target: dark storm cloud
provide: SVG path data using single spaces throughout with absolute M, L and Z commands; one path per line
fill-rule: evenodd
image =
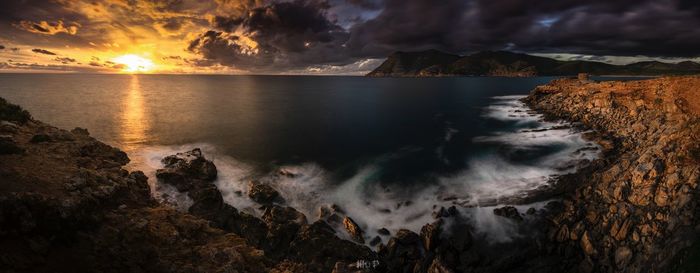
M 460 28 L 459 24 L 464 12 L 467 10 L 469 2 L 461 0 L 444 0 L 437 4 L 433 1 L 419 0 L 406 1 L 402 0 L 387 0 L 384 4 L 384 9 L 376 18 L 355 25 L 350 29 L 351 37 L 348 45 L 356 56 L 365 56 L 380 57 L 397 50 L 420 50 L 433 48 L 451 51 L 457 51 L 460 45 L 452 44 L 451 35 Z
M 436 48 L 458 53 L 482 50 L 497 50 L 504 49 L 531 52 L 553 52 L 606 55 L 633 56 L 637 55 L 693 57 L 700 53 L 700 18 L 696 15 L 700 4 L 696 1 L 685 0 L 637 1 L 628 0 L 612 1 L 595 0 L 591 1 L 573 0 L 552 1 L 536 0 L 508 0 L 442 1 L 438 4 L 433 1 L 417 0 L 387 0 L 381 13 L 375 18 L 351 27 L 352 38 L 348 44 L 356 55 L 382 56 L 396 50 L 419 50 L 429 48 Z
M 251 9 L 237 17 L 228 17 L 218 16 L 213 19 L 212 24 L 216 30 L 206 32 L 190 43 L 188 50 L 200 54 L 207 62 L 200 63 L 215 63 L 234 66 L 241 69 L 262 70 L 305 67 L 311 64 L 330 64 L 347 63 L 351 61 L 345 54 L 346 50 L 344 44 L 349 36 L 347 31 L 328 18 L 324 12 L 330 7 L 326 1 L 304 1 L 299 0 L 291 2 L 281 2 Z M 252 47 L 247 40 L 253 41 L 257 46 Z
M 32 53 L 33 52 L 41 54 L 52 55 L 57 55 L 57 54 L 48 50 L 35 48 L 36 49 L 32 49 Z
M 347 2 L 351 4 L 365 9 L 374 10 L 379 9 L 381 8 L 381 4 L 379 0 L 344 0 Z

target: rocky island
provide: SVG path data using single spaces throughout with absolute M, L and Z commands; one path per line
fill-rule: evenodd
M 509 242 L 497 243 L 475 235 L 469 221 L 454 208 L 435 208 L 434 222 L 426 224 L 418 233 L 408 230 L 379 230 L 388 240 L 377 237 L 365 240 L 362 229 L 342 210 L 342 204 L 320 209 L 317 215 L 305 215 L 282 201 L 274 186 L 250 180 L 246 194 L 259 205 L 260 218 L 242 211 L 224 202 L 220 191 L 213 182 L 217 179 L 217 167 L 198 148 L 165 157 L 153 183 L 166 183 L 192 199 L 193 203 L 185 212 L 158 202 L 151 195 L 148 178 L 140 171 L 128 171 L 123 167 L 130 161 L 126 153 L 92 138 L 86 129 L 62 130 L 36 120 L 18 106 L 0 99 L 0 272 L 405 272 L 694 272 L 699 248 L 695 243 L 699 225 L 697 213 L 700 151 L 698 117 L 700 106 L 695 89 L 700 83 L 700 77 L 667 77 L 649 80 L 622 82 L 595 82 L 584 79 L 560 79 L 534 89 L 524 102 L 550 119 L 566 119 L 593 131 L 587 135 L 603 147 L 603 155 L 572 174 L 561 176 L 554 181 L 561 190 L 543 209 L 522 212 L 510 206 L 496 208 L 493 213 L 513 221 L 524 235 Z M 445 64 L 459 60 L 447 57 L 440 61 Z

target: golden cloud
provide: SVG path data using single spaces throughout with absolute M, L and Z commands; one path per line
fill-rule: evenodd
M 50 35 L 54 35 L 60 33 L 66 33 L 72 35 L 78 34 L 77 33 L 80 25 L 77 23 L 72 23 L 71 25 L 65 26 L 63 21 L 59 20 L 55 22 L 50 22 L 44 21 L 36 22 L 24 20 L 14 25 L 19 28 L 30 32 Z

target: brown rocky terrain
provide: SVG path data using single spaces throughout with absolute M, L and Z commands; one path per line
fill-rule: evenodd
M 561 252 L 575 252 L 579 263 L 576 267 L 580 272 L 664 272 L 673 267 L 682 267 L 682 250 L 690 246 L 699 228 L 697 215 L 700 149 L 698 115 L 700 111 L 700 99 L 697 88 L 700 84 L 700 77 L 671 77 L 629 82 L 596 82 L 574 79 L 561 79 L 537 88 L 527 99 L 528 105 L 552 118 L 560 118 L 580 123 L 598 132 L 602 144 L 609 147 L 604 158 L 593 163 L 591 167 L 563 179 L 562 183 L 574 183 L 576 189 L 564 202 L 563 212 L 552 216 L 554 227 L 549 233 L 549 239 L 562 243 L 558 247 Z

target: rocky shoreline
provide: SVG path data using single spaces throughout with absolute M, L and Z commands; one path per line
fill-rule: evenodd
M 574 191 L 564 199 L 562 212 L 552 216 L 554 227 L 548 234 L 549 239 L 561 243 L 557 247 L 561 253 L 575 251 L 574 261 L 578 261 L 577 270 L 581 272 L 666 272 L 673 268 L 681 270 L 683 249 L 689 247 L 698 231 L 697 204 L 697 189 L 699 170 L 698 116 L 700 105 L 695 88 L 700 82 L 700 77 L 669 77 L 641 81 L 619 82 L 594 82 L 583 79 L 561 79 L 537 88 L 525 101 L 533 108 L 552 118 L 558 118 L 580 123 L 596 131 L 602 146 L 609 146 L 603 159 L 594 161 L 590 167 L 568 176 L 560 182 L 576 185 Z
M 595 130 L 589 137 L 598 141 L 605 156 L 591 162 L 577 172 L 558 177 L 555 194 L 563 200 L 548 203 L 544 209 L 521 212 L 513 207 L 499 207 L 493 213 L 515 223 L 521 236 L 508 242 L 494 243 L 474 232 L 467 215 L 462 215 L 456 208 L 436 208 L 433 223 L 426 224 L 418 233 L 407 230 L 379 230 L 388 240 L 379 237 L 366 239 L 361 228 L 338 205 L 320 208 L 317 215 L 306 215 L 286 205 L 272 185 L 250 180 L 246 194 L 259 205 L 260 217 L 256 217 L 225 203 L 214 182 L 217 177 L 217 168 L 198 148 L 166 157 L 156 174 L 158 182 L 171 185 L 194 201 L 186 213 L 159 202 L 151 196 L 145 174 L 139 171 L 129 172 L 122 168 L 130 161 L 125 153 L 96 140 L 84 129 L 62 130 L 32 119 L 29 113 L 0 99 L 0 272 L 423 272 L 666 272 L 673 269 L 682 272 L 687 266 L 698 225 L 696 218 L 700 149 L 697 139 L 700 104 L 693 96 L 693 87 L 700 84 L 699 77 L 678 77 L 629 82 L 594 82 L 576 79 L 560 79 L 536 89 L 524 100 L 529 106 L 553 119 L 565 119 Z

